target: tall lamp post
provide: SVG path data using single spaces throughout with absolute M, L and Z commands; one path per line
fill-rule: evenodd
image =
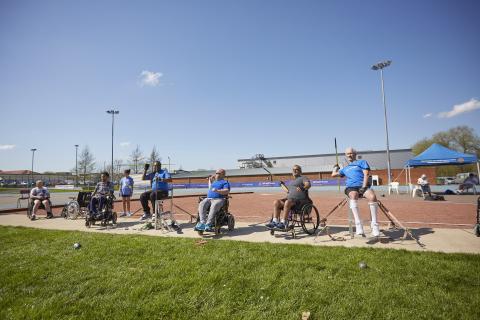
M 114 165 L 113 161 L 114 143 L 114 118 L 115 114 L 119 114 L 119 111 L 117 110 L 112 109 L 106 111 L 107 113 L 112 115 L 112 132 L 111 151 L 111 177 L 112 181 L 114 178 L 113 173 L 114 175 Z
M 33 148 L 29 151 L 32 151 L 32 157 L 31 170 L 31 174 L 32 188 L 34 184 L 33 180 L 33 176 L 34 162 L 34 155 L 36 150 L 37 152 L 37 149 L 35 148 Z
M 388 185 L 390 185 L 391 181 L 391 164 L 390 160 L 389 139 L 388 131 L 387 116 L 387 111 L 385 97 L 384 84 L 383 73 L 383 69 L 391 64 L 392 60 L 387 60 L 373 65 L 371 68 L 373 70 L 380 70 L 381 78 L 381 83 L 382 95 L 384 110 L 385 129 L 386 137 L 386 141 L 387 163 Z
M 77 144 L 75 145 L 74 145 L 76 149 L 76 172 L 75 183 L 75 187 L 78 187 L 78 149 L 79 145 Z

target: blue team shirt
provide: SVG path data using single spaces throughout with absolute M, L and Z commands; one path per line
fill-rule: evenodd
M 167 170 L 160 170 L 160 172 L 153 172 L 149 174 L 146 175 L 146 180 L 151 180 L 152 184 L 152 190 L 155 191 L 159 190 L 160 191 L 167 191 L 169 190 L 168 183 L 163 181 L 158 180 L 161 179 L 170 179 L 171 177 Z
M 357 160 L 350 163 L 345 167 L 339 170 L 340 175 L 346 177 L 346 187 L 362 187 L 363 183 L 364 175 L 363 170 L 371 170 L 366 160 Z
M 120 192 L 121 196 L 131 196 L 133 193 L 133 187 L 134 183 L 133 179 L 129 176 L 127 177 L 123 177 L 120 181 Z
M 230 190 L 230 185 L 228 181 L 224 180 L 217 180 L 219 181 L 214 181 L 208 191 L 207 196 L 207 197 L 213 199 L 224 198 L 227 196 L 223 195 L 211 190 L 214 188 L 217 190 L 227 189 Z

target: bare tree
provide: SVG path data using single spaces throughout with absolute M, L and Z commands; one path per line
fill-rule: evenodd
M 137 175 L 138 172 L 138 163 L 144 159 L 143 154 L 139 147 L 139 145 L 137 145 L 130 155 L 130 160 L 133 164 L 134 166 L 134 170 Z
M 88 145 L 82 149 L 82 150 L 79 156 L 78 165 L 79 171 L 82 173 L 83 177 L 83 184 L 85 185 L 86 180 L 86 176 L 92 174 L 95 169 L 95 159 L 93 155 L 90 151 Z
M 156 161 L 161 161 L 162 159 L 156 149 L 156 146 L 154 146 L 150 154 L 149 160 L 151 165 Z

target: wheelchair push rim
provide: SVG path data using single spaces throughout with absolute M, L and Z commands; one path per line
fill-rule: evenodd
M 318 209 L 312 204 L 306 204 L 306 205 L 302 207 L 302 209 L 300 217 L 300 223 L 303 230 L 303 231 L 309 235 L 313 235 L 315 233 L 319 226 L 320 221 L 320 217 Z

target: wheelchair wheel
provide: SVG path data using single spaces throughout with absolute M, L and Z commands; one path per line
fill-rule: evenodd
M 227 221 L 228 231 L 233 231 L 235 226 L 235 219 L 233 215 L 229 214 L 228 213 Z
M 85 220 L 85 225 L 88 229 L 89 228 L 92 226 L 92 222 L 87 218 Z
M 117 214 L 118 213 L 114 212 L 112 214 L 112 224 L 117 224 Z
M 28 204 L 27 211 L 27 218 L 30 219 L 31 219 L 33 210 L 33 206 L 31 202 Z
M 66 205 L 64 208 L 65 214 L 65 218 L 74 220 L 77 219 L 80 213 L 80 207 L 77 201 L 75 200 L 73 200 L 66 204 Z
M 320 218 L 319 213 L 316 207 L 312 204 L 307 204 L 302 207 L 300 218 L 300 220 L 301 226 L 305 233 L 312 235 L 314 234 L 318 227 L 320 222 Z

